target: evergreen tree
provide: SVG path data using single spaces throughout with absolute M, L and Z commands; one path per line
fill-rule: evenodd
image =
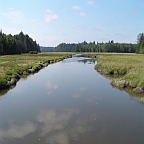
M 137 42 L 138 46 L 137 53 L 139 53 L 144 54 L 144 34 L 142 33 L 140 33 L 137 38 Z
M 11 34 L 8 35 L 0 33 L 0 54 L 13 54 L 28 53 L 31 51 L 35 51 L 40 52 L 40 47 L 35 40 L 34 42 L 33 39 L 28 36 L 27 33 L 25 36 L 24 33 L 22 31 L 17 35 L 12 36 Z
M 2 37 L 2 30 L 0 30 L 0 55 L 3 54 L 3 50 Z

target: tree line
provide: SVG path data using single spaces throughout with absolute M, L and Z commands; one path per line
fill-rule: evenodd
M 40 46 L 40 51 L 43 52 L 54 52 L 54 49 L 56 48 L 52 47 L 48 47 Z
M 76 44 L 72 43 L 74 44 L 69 44 L 63 43 L 59 44 L 55 49 L 55 51 L 60 52 L 109 52 L 126 53 L 135 53 L 137 49 L 137 44 L 133 44 L 121 43 L 114 43 L 114 41 L 113 40 L 106 43 L 101 42 L 103 43 L 95 43 L 95 41 L 93 42 L 88 43 L 85 41 L 81 43 Z
M 0 55 L 10 54 L 14 54 L 29 53 L 31 51 L 33 51 L 40 52 L 40 48 L 39 44 L 26 34 L 25 34 L 22 32 L 19 33 L 19 34 L 12 36 L 11 34 L 5 35 L 7 34 L 2 33 L 2 29 L 0 32 Z

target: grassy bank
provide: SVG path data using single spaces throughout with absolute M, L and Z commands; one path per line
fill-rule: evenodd
M 92 53 L 90 54 L 83 54 L 86 56 L 93 57 L 97 57 L 98 63 L 95 68 L 97 71 L 103 74 L 110 75 L 121 75 L 123 76 L 119 79 L 113 80 L 111 83 L 112 85 L 123 88 L 125 87 L 129 87 L 133 89 L 134 92 L 139 93 L 144 92 L 144 55 L 136 54 L 116 54 L 110 53 L 112 54 L 104 53 Z
M 12 55 L 8 55 L 0 56 L 0 89 L 3 89 L 8 87 L 13 84 L 15 84 L 17 80 L 22 76 L 20 75 L 28 75 L 29 73 L 33 73 L 41 69 L 51 63 L 52 63 L 63 60 L 65 58 L 71 56 L 72 53 L 41 53 L 39 54 L 30 54 Z

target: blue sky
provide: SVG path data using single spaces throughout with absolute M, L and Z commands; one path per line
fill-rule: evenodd
M 113 40 L 117 42 L 136 43 L 137 37 L 138 34 L 144 32 L 144 0 L 26 0 L 22 1 L 18 0 L 0 0 L 0 27 L 4 33 L 9 34 L 11 33 L 12 35 L 17 34 L 22 31 L 27 34 L 35 40 L 42 46 L 56 46 L 62 42 L 69 43 L 76 43 L 85 41 L 89 42 L 91 41 L 102 42 L 108 42 L 109 40 Z

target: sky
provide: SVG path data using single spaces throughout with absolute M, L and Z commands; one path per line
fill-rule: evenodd
M 114 42 L 127 43 L 136 43 L 138 34 L 144 32 L 144 0 L 20 0 L 0 0 L 0 29 L 2 29 L 2 32 L 6 34 L 19 34 L 22 30 L 24 34 L 27 34 L 35 40 L 42 46 L 56 46 L 61 43 L 79 43 L 84 41 L 91 42 L 107 42 L 110 40 L 114 40 Z

